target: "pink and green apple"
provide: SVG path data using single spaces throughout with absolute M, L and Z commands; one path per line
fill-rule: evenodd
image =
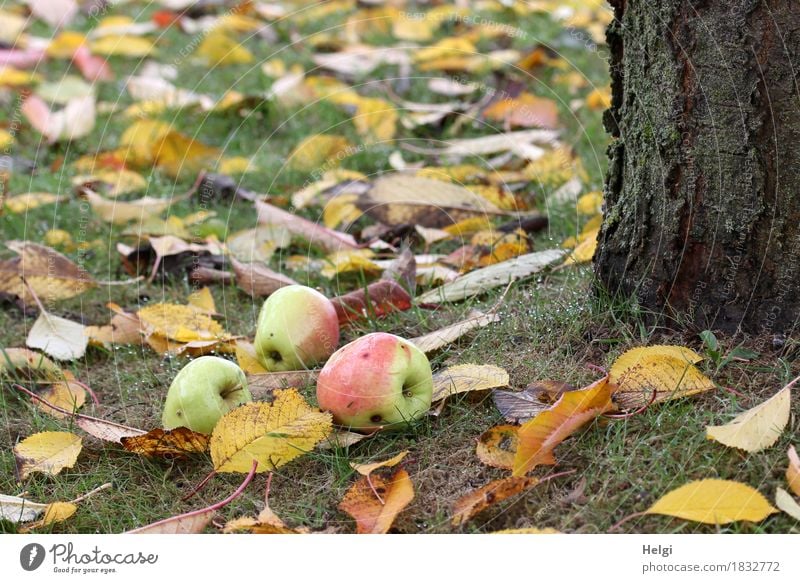
M 269 371 L 286 371 L 312 368 L 327 359 L 337 348 L 340 334 L 338 317 L 333 303 L 321 293 L 311 288 L 300 285 L 290 285 L 281 288 L 268 297 L 262 307 L 258 317 L 254 346 L 259 361 Z
M 177 427 L 186 427 L 200 433 L 210 434 L 216 424 L 222 416 L 239 405 L 252 401 L 252 396 L 248 388 L 245 374 L 239 366 L 232 362 L 222 358 L 213 356 L 203 356 L 188 363 L 175 377 L 169 389 L 163 411 L 162 421 L 164 429 L 173 429 Z
M 370 432 L 380 429 L 401 429 L 405 424 L 424 416 L 431 404 L 433 387 L 431 367 L 428 359 L 422 351 L 409 341 L 389 333 L 372 333 L 347 344 L 332 355 L 320 373 L 317 384 L 317 397 L 320 408 L 331 412 L 335 422 L 357 431 Z

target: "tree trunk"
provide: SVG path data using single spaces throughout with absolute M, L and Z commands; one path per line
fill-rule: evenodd
M 604 120 L 615 141 L 609 146 L 610 165 L 606 181 L 606 210 L 594 264 L 599 285 L 613 296 L 635 297 L 642 309 L 670 327 L 764 334 L 792 333 L 800 314 L 800 2 L 796 0 L 612 0 L 616 18 L 607 31 L 611 54 L 612 105 Z

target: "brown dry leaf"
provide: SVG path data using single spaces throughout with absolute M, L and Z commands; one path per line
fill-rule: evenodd
M 786 472 L 786 479 L 790 488 L 795 495 L 800 496 L 800 458 L 794 446 L 792 444 L 787 451 L 789 461 Z
M 220 324 L 215 321 L 209 316 L 201 313 L 189 306 L 177 304 L 158 303 L 142 308 L 138 311 L 138 316 L 147 335 L 155 335 L 179 342 L 184 343 L 195 341 L 206 341 L 217 342 L 233 338 L 224 331 Z
M 656 391 L 655 402 L 659 402 L 682 397 L 713 389 L 715 384 L 693 365 L 703 358 L 690 349 L 679 346 L 664 346 L 658 345 L 629 350 L 616 359 L 609 371 L 609 382 L 612 386 L 614 399 L 622 407 L 627 409 L 640 407 L 650 402 L 653 392 Z
M 770 447 L 776 443 L 789 421 L 791 409 L 791 387 L 787 386 L 769 399 L 737 416 L 730 423 L 720 426 L 706 426 L 706 432 L 707 438 L 721 443 L 729 447 L 735 447 L 751 453 L 761 451 Z
M 494 481 L 458 499 L 454 505 L 454 512 L 451 522 L 454 527 L 462 525 L 490 506 L 519 494 L 539 483 L 539 479 L 532 477 L 516 477 L 512 476 Z
M 575 387 L 561 381 L 545 380 L 532 383 L 522 391 L 517 392 L 493 390 L 493 398 L 496 406 L 505 419 L 511 423 L 522 423 L 532 418 L 553 404 L 564 392 L 575 390 Z
M 42 404 L 40 400 L 36 402 L 36 407 L 46 413 L 60 419 L 71 417 L 72 414 L 85 404 L 86 396 L 86 391 L 83 385 L 77 382 L 68 380 L 55 382 L 44 387 L 38 394 L 43 399 L 69 412 L 69 415 Z
M 384 534 L 388 532 L 397 515 L 414 499 L 414 490 L 413 485 L 407 472 L 401 468 L 392 473 L 388 467 L 373 473 L 368 476 L 363 476 L 348 490 L 338 508 L 353 517 L 356 522 L 357 534 Z
M 511 470 L 513 467 L 514 459 L 518 448 L 519 438 L 518 433 L 519 427 L 512 425 L 501 425 L 492 428 L 483 433 L 478 439 L 476 449 L 476 455 L 484 464 L 494 467 Z
M 333 166 L 337 166 L 354 148 L 348 139 L 342 136 L 321 134 L 316 134 L 305 138 L 300 142 L 289 156 L 288 161 L 290 168 L 302 172 L 312 172 L 323 167 L 329 169 Z
M 425 353 L 436 351 L 450 344 L 473 330 L 487 326 L 500 320 L 500 315 L 492 311 L 485 313 L 475 310 L 469 317 L 456 323 L 419 337 L 410 340 Z
M 409 310 L 412 305 L 412 299 L 406 290 L 400 284 L 393 280 L 383 279 L 370 284 L 365 288 L 358 289 L 331 299 L 336 309 L 340 325 L 362 318 L 379 318 L 394 312 Z
M 270 295 L 282 287 L 298 283 L 289 277 L 272 270 L 265 265 L 256 263 L 242 263 L 231 257 L 230 260 L 234 270 L 237 285 L 248 294 L 253 297 L 262 297 Z
M 433 377 L 433 393 L 432 402 L 436 402 L 453 395 L 468 392 L 486 390 L 509 385 L 509 375 L 505 369 L 492 365 L 463 364 L 450 367 L 436 373 Z
M 39 472 L 54 475 L 58 474 L 62 469 L 73 467 L 82 448 L 82 441 L 80 437 L 68 432 L 41 432 L 30 436 L 17 444 L 13 448 L 17 474 L 20 481 L 26 479 L 32 472 Z
M 540 464 L 551 465 L 557 463 L 553 454 L 553 449 L 583 425 L 613 408 L 611 400 L 611 388 L 607 376 L 583 389 L 564 393 L 555 404 L 518 428 L 519 444 L 514 461 L 513 474 L 521 477 Z
M 343 449 L 355 444 L 375 434 L 361 434 L 338 428 L 335 428 L 323 441 L 318 444 L 317 449 L 323 450 L 332 449 Z
M 485 119 L 493 120 L 504 124 L 507 128 L 520 127 L 528 128 L 537 127 L 548 129 L 555 129 L 559 126 L 558 117 L 558 107 L 556 102 L 550 99 L 536 96 L 526 92 L 516 97 L 498 100 L 484 110 L 483 115 Z
M 272 403 L 260 402 L 250 403 L 235 409 L 222 417 L 213 430 L 210 443 L 211 456 L 216 472 L 247 472 L 254 459 L 259 462 L 259 472 L 272 470 L 311 450 L 331 432 L 332 426 L 331 415 L 310 407 L 296 389 L 274 390 Z
M 9 521 L 13 523 L 28 522 L 35 520 L 46 510 L 49 505 L 34 502 L 23 497 L 0 494 L 0 518 Z
M 303 370 L 299 371 L 271 372 L 247 374 L 248 387 L 255 400 L 264 399 L 272 395 L 274 391 L 284 389 L 296 387 L 308 387 L 315 383 L 320 371 L 318 370 Z
M 57 360 L 66 361 L 74 360 L 82 357 L 85 353 L 89 340 L 83 325 L 48 313 L 42 309 L 37 319 L 31 328 L 26 340 L 26 345 L 31 348 L 39 349 Z
M 143 435 L 128 437 L 122 437 L 120 441 L 126 450 L 147 457 L 164 457 L 172 459 L 186 457 L 191 454 L 204 453 L 208 448 L 209 436 L 195 432 L 185 427 L 179 427 L 171 430 L 166 430 L 158 428 L 149 431 Z
M 363 476 L 368 476 L 374 471 L 383 467 L 393 467 L 400 463 L 405 458 L 409 452 L 405 450 L 390 458 L 383 461 L 361 464 L 362 463 L 349 462 L 351 467 L 357 472 Z
M 272 205 L 259 201 L 255 201 L 259 222 L 284 228 L 291 233 L 293 239 L 298 239 L 311 246 L 320 248 L 327 253 L 332 253 L 343 250 L 359 248 L 352 236 L 332 230 Z
M 387 225 L 415 224 L 427 227 L 443 227 L 463 219 L 475 216 L 498 215 L 506 213 L 482 197 L 463 187 L 456 184 L 404 174 L 389 174 L 376 179 L 371 190 L 359 197 L 358 207 L 367 214 Z
M 764 496 L 748 485 L 733 481 L 717 479 L 705 479 L 691 482 L 672 491 L 663 496 L 643 513 L 648 514 L 659 514 L 707 524 L 720 525 L 743 520 L 753 522 L 759 522 L 778 511 L 770 505 Z
M 55 250 L 36 243 L 12 240 L 5 243 L 7 247 L 17 253 L 19 256 L 6 261 L 0 261 L 0 292 L 21 297 L 26 303 L 32 302 L 33 298 L 22 282 L 21 277 L 24 277 L 41 301 L 45 303 L 74 297 L 96 286 L 95 281 L 86 271 Z

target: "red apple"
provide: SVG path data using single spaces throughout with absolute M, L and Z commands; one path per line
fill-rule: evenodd
M 409 422 L 419 418 L 427 412 L 431 404 L 433 385 L 430 363 L 424 353 L 409 341 L 389 333 L 371 333 L 346 345 L 334 353 L 327 362 L 320 373 L 317 384 L 317 397 L 320 408 L 331 412 L 335 422 L 357 431 L 369 432 L 384 428 L 399 429 Z

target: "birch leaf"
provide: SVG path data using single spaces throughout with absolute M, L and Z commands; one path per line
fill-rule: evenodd
M 97 285 L 85 270 L 51 248 L 33 242 L 12 240 L 5 244 L 19 256 L 6 261 L 0 261 L 0 292 L 18 296 L 28 303 L 33 303 L 33 297 L 21 281 L 22 275 L 44 304 L 50 301 L 72 298 Z
M 85 332 L 85 327 L 81 324 L 50 314 L 42 310 L 30 330 L 26 342 L 27 347 L 39 349 L 57 360 L 66 361 L 74 360 L 83 356 L 88 345 L 89 339 Z
M 778 486 L 776 493 L 775 500 L 777 508 L 778 508 L 796 520 L 800 522 L 800 504 L 786 491 Z
M 39 396 L 48 402 L 72 413 L 76 411 L 85 404 L 86 392 L 83 386 L 79 383 L 67 380 L 55 382 L 47 386 L 41 391 L 39 391 Z M 56 418 L 67 418 L 71 416 L 44 405 L 39 400 L 36 403 L 37 408 Z
M 721 525 L 744 520 L 754 522 L 759 522 L 777 511 L 758 491 L 747 485 L 738 482 L 718 479 L 705 479 L 691 482 L 668 493 L 655 502 L 645 513 L 666 515 L 707 524 Z
M 739 415 L 726 425 L 706 427 L 706 434 L 708 439 L 715 440 L 729 447 L 735 447 L 751 453 L 760 451 L 768 448 L 775 444 L 788 423 L 790 415 L 791 404 L 790 387 L 785 387 L 771 398 Z
M 20 480 L 25 480 L 32 472 L 39 472 L 54 475 L 58 474 L 62 469 L 73 467 L 82 448 L 82 441 L 80 437 L 68 432 L 42 432 L 32 435 L 19 443 L 13 448 L 17 472 Z
M 254 460 L 259 462 L 259 472 L 272 470 L 311 450 L 331 432 L 332 422 L 330 414 L 311 408 L 303 399 L 296 389 L 274 391 L 274 401 L 270 403 L 262 402 L 250 403 L 233 410 L 221 418 L 215 427 L 210 440 L 211 456 L 216 472 L 247 472 Z

